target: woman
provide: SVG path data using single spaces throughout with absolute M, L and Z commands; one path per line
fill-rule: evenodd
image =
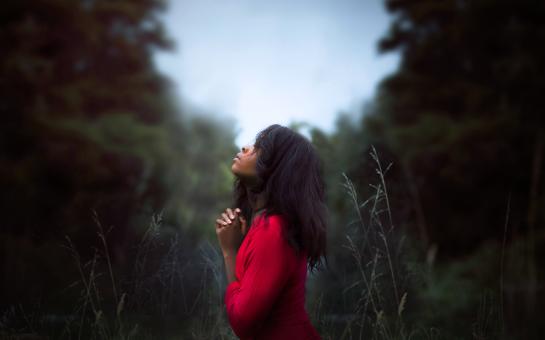
M 258 133 L 254 146 L 243 147 L 233 160 L 232 171 L 236 176 L 234 188 L 235 209 L 227 208 L 216 221 L 216 231 L 224 258 L 228 283 L 224 296 L 228 319 L 234 333 L 242 339 L 322 339 L 311 323 L 305 308 L 305 286 L 307 274 L 307 261 L 311 272 L 322 264 L 321 256 L 326 260 L 326 230 L 328 214 L 324 199 L 325 186 L 322 177 L 322 163 L 311 143 L 301 135 L 284 126 L 274 124 Z

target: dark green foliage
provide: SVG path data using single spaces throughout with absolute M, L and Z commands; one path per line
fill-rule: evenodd
M 369 134 L 381 136 L 414 178 L 416 192 L 425 213 L 423 217 L 432 241 L 437 242 L 449 253 L 463 252 L 473 249 L 485 238 L 493 237 L 501 239 L 503 213 L 509 192 L 513 193 L 515 208 L 512 212 L 512 220 L 523 229 L 531 227 L 526 220 L 529 213 L 533 216 L 531 224 L 535 225 L 538 212 L 534 205 L 543 206 L 543 193 L 541 189 L 532 196 L 528 194 L 539 185 L 543 168 L 538 156 L 544 152 L 543 146 L 545 122 L 542 113 L 544 106 L 539 85 L 544 76 L 545 40 L 545 4 L 535 1 L 387 1 L 387 7 L 395 17 L 389 32 L 380 42 L 381 51 L 401 51 L 402 59 L 399 70 L 381 83 L 377 114 L 368 116 L 366 124 Z M 449 211 L 450 220 L 444 220 L 445 210 Z
M 37 0 L 19 1 L 11 0 L 2 4 L 0 19 L 0 40 L 3 46 L 0 62 L 0 78 L 2 123 L 0 127 L 0 185 L 3 191 L 0 203 L 2 222 L 0 233 L 0 255 L 2 259 L 0 287 L 0 307 L 42 299 L 56 306 L 75 302 L 69 295 L 59 298 L 56 292 L 78 279 L 76 268 L 63 246 L 65 234 L 70 236 L 85 263 L 94 256 L 94 246 L 100 246 L 94 212 L 101 222 L 108 239 L 109 252 L 116 273 L 121 277 L 132 267 L 133 246 L 146 229 L 151 214 L 163 212 L 165 229 L 182 232 L 185 248 L 201 234 L 214 235 L 212 216 L 229 203 L 231 179 L 228 161 L 236 151 L 230 122 L 213 121 L 199 112 L 181 112 L 176 106 L 169 81 L 155 69 L 152 58 L 154 51 L 171 49 L 173 44 L 166 36 L 158 15 L 165 7 L 165 2 L 158 0 L 112 1 L 104 0 Z
M 374 339 L 410 337 L 428 339 L 474 338 L 483 339 L 513 338 L 520 339 L 538 338 L 540 326 L 538 306 L 543 303 L 543 257 L 538 250 L 542 249 L 545 203 L 544 190 L 545 122 L 541 113 L 544 109 L 540 83 L 545 77 L 545 4 L 537 1 L 454 1 L 387 1 L 386 5 L 394 18 L 389 31 L 378 45 L 382 52 L 400 52 L 402 57 L 399 69 L 382 81 L 373 103 L 366 106 L 358 123 L 341 116 L 336 131 L 330 136 L 314 133 L 315 139 L 327 164 L 330 205 L 334 211 L 330 242 L 334 267 L 319 280 L 319 290 L 331 289 L 319 300 L 327 312 L 338 316 L 354 311 L 358 314 L 358 278 L 358 268 L 345 249 L 346 238 L 361 228 L 352 203 L 339 189 L 342 171 L 353 181 L 361 202 L 372 196 L 377 180 L 374 163 L 369 156 L 372 144 L 377 149 L 383 164 L 393 163 L 386 176 L 393 223 L 397 230 L 406 236 L 399 264 L 399 274 L 408 292 L 404 320 L 407 328 L 395 328 L 398 332 L 392 335 L 377 334 L 381 327 L 366 329 Z M 358 330 L 358 321 L 346 327 L 346 322 L 323 319 L 324 326 Z M 384 279 L 380 286 L 384 294 L 390 294 L 393 287 Z M 363 268 L 369 272 L 373 257 L 366 254 Z M 384 300 L 385 319 L 391 321 L 395 319 Z M 367 217 L 370 206 L 364 206 L 359 213 Z M 357 338 L 357 334 L 343 334 L 347 338 Z
M 506 327 L 507 333 L 527 338 L 538 334 L 530 330 L 536 323 L 536 298 L 542 294 L 538 269 L 545 265 L 536 251 L 544 224 L 545 199 L 543 190 L 545 123 L 542 113 L 545 108 L 540 85 L 545 76 L 545 3 L 537 1 L 393 1 L 386 1 L 386 8 L 395 16 L 389 31 L 378 44 L 382 52 L 400 51 L 402 57 L 399 69 L 381 82 L 375 106 L 363 120 L 365 135 L 391 152 L 401 173 L 393 176 L 401 179 L 399 188 L 408 194 L 398 203 L 412 208 L 408 228 L 424 245 L 424 249 L 436 248 L 438 261 L 450 264 L 436 273 L 445 284 L 454 284 L 442 293 L 429 286 L 418 290 L 424 304 L 447 298 L 455 287 L 467 292 L 454 295 L 442 322 L 439 306 L 433 319 L 442 323 L 445 329 L 457 330 L 463 335 L 462 320 L 467 320 L 469 308 L 475 308 L 478 294 L 484 294 L 483 287 L 490 291 L 496 309 L 503 295 L 509 303 L 504 309 L 517 308 L 521 296 L 525 296 L 525 322 L 511 316 L 502 324 L 497 322 L 501 316 L 497 309 L 494 315 L 496 326 Z M 507 246 L 520 239 L 526 243 L 521 261 L 522 271 L 513 283 L 517 290 L 499 291 L 500 251 L 493 256 L 466 259 L 467 254 L 483 251 L 485 242 L 501 243 L 505 236 Z M 463 269 L 466 265 L 455 261 L 476 261 L 482 266 L 495 268 L 497 282 L 478 280 L 489 275 L 481 269 L 472 274 Z M 507 271 L 505 275 L 512 278 L 515 272 Z M 505 216 L 510 198 L 508 221 Z

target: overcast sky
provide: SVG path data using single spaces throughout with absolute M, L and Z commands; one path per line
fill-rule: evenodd
M 399 57 L 393 54 L 379 55 L 376 47 L 377 41 L 387 30 L 390 19 L 381 0 L 171 0 L 168 12 L 163 16 L 167 32 L 176 42 L 176 51 L 155 55 L 159 70 L 174 80 L 182 102 L 214 113 L 233 117 L 237 134 L 236 143 L 239 147 L 253 142 L 257 133 L 268 125 L 275 123 L 286 125 L 293 121 L 305 121 L 330 133 L 337 114 L 342 111 L 358 112 L 363 102 L 371 98 L 378 81 L 397 67 Z

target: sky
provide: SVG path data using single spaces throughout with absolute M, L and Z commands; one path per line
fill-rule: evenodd
M 162 15 L 167 33 L 175 41 L 175 52 L 157 53 L 155 59 L 158 69 L 174 81 L 180 102 L 190 107 L 199 108 L 216 116 L 231 117 L 238 147 L 252 143 L 259 131 L 274 123 L 286 126 L 293 122 L 305 122 L 329 133 L 333 131 L 335 119 L 339 112 L 348 112 L 358 116 L 365 101 L 370 100 L 379 81 L 397 68 L 399 56 L 391 53 L 380 55 L 377 50 L 377 42 L 388 30 L 390 19 L 381 0 L 170 0 L 167 11 Z

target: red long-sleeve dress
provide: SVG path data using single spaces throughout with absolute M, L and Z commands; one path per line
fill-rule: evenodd
M 266 218 L 259 214 L 254 219 L 236 255 L 235 280 L 227 285 L 224 297 L 229 322 L 235 334 L 242 340 L 250 340 L 279 339 L 314 340 L 322 339 L 311 323 L 305 308 L 305 286 L 307 274 L 306 252 L 301 252 L 301 256 L 297 257 L 295 251 L 282 236 L 283 220 L 280 215 L 272 215 Z

